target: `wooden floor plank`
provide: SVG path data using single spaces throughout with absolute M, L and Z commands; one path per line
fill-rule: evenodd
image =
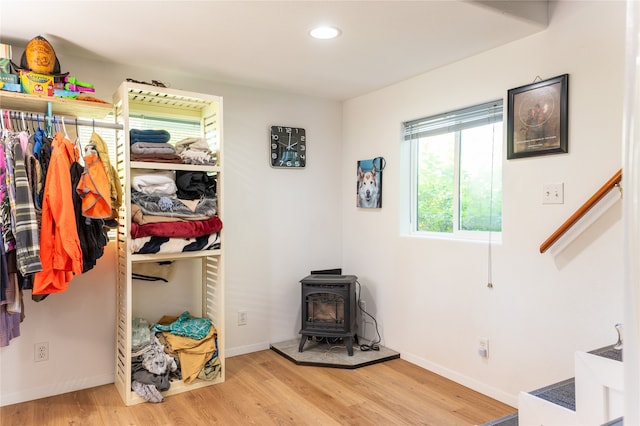
M 226 382 L 180 394 L 167 397 L 162 404 L 144 403 L 129 407 L 124 405 L 114 385 L 107 385 L 23 403 L 0 407 L 0 425 L 5 426 L 32 426 L 84 425 L 95 426 L 150 425 L 191 426 L 208 425 L 316 425 L 321 426 L 344 425 L 354 426 L 389 425 L 477 425 L 511 413 L 517 410 L 401 359 L 397 359 L 352 370 L 306 366 L 299 366 L 270 350 L 266 350 L 226 359 Z

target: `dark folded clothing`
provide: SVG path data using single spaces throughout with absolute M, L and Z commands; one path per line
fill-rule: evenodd
M 170 134 L 165 130 L 146 130 L 130 129 L 130 144 L 141 142 L 164 143 L 170 141 Z
M 190 200 L 199 199 L 203 197 L 216 197 L 217 193 L 216 188 L 217 185 L 215 177 L 209 175 L 205 172 L 183 171 L 176 171 L 176 178 L 177 194 L 178 198 Z

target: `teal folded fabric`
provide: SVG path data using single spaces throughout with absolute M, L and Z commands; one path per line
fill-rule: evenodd
M 130 129 L 130 145 L 139 142 L 162 143 L 165 143 L 169 141 L 171 137 L 169 132 L 165 130 L 146 130 Z
M 187 337 L 197 340 L 201 340 L 209 334 L 213 322 L 208 318 L 191 318 L 188 310 L 180 315 L 180 317 L 174 322 L 168 325 L 153 324 L 152 331 L 168 331 L 175 335 Z

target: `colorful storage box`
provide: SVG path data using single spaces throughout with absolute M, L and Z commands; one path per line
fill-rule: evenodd
M 22 92 L 42 96 L 53 96 L 54 90 L 54 80 L 53 76 L 31 72 L 20 71 L 20 79 L 22 88 Z
M 14 74 L 4 73 L 0 73 L 0 81 L 7 83 L 12 83 L 17 84 L 18 82 L 18 76 Z
M 21 91 L 21 85 L 16 83 L 3 83 L 2 90 L 20 93 Z
M 75 99 L 77 98 L 80 93 L 81 92 L 66 90 L 54 89 L 54 97 L 58 98 Z

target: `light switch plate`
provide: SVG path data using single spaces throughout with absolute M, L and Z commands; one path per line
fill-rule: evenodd
M 543 185 L 543 204 L 564 204 L 564 187 L 563 183 L 547 183 Z

